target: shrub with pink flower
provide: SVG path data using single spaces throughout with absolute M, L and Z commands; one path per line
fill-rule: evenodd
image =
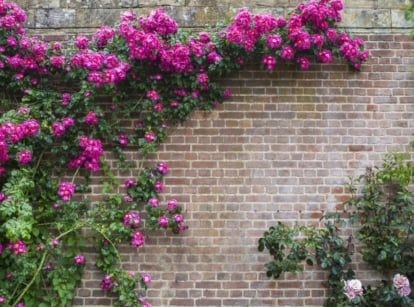
M 110 275 L 106 274 L 105 274 L 100 284 L 101 289 L 106 290 L 107 290 L 111 289 L 113 284 L 111 280 Z
M 154 132 L 150 131 L 149 131 L 145 133 L 144 138 L 146 142 L 153 142 L 155 140 L 155 136 Z
M 27 252 L 27 248 L 25 243 L 21 240 L 16 240 L 18 241 L 11 242 L 7 245 L 7 249 L 11 250 L 14 256 L 15 255 L 21 254 Z
M 139 247 L 143 246 L 145 242 L 145 238 L 143 234 L 139 231 L 135 231 L 132 236 L 130 243 L 133 246 Z
M 168 164 L 165 162 L 159 162 L 157 166 L 157 168 L 158 172 L 159 172 L 164 175 L 167 174 L 168 170 Z
M 79 139 L 79 145 L 83 150 L 80 155 L 70 161 L 68 165 L 71 168 L 75 168 L 79 167 L 83 165 L 85 168 L 94 172 L 98 171 L 100 168 L 100 158 L 103 153 L 102 141 L 99 139 L 93 139 L 86 136 L 81 136 Z
M 59 184 L 58 194 L 62 201 L 66 201 L 65 202 L 70 200 L 75 191 L 75 189 L 76 185 L 70 182 L 68 182 L 64 181 Z
M 22 150 L 17 153 L 16 159 L 20 164 L 24 165 L 28 163 L 32 160 L 32 153 L 30 151 L 26 150 Z
M 140 216 L 136 212 L 130 211 L 126 213 L 123 218 L 123 224 L 127 227 L 133 228 L 137 227 L 141 220 Z
M 89 111 L 85 117 L 85 123 L 86 123 L 90 125 L 94 125 L 98 124 L 98 118 L 95 112 L 93 111 Z
M 75 263 L 80 265 L 83 264 L 84 264 L 85 260 L 83 255 L 79 254 L 77 255 L 75 255 L 73 259 Z
M 363 290 L 361 281 L 356 279 L 351 279 L 353 280 L 348 280 L 344 281 L 344 287 L 345 295 L 351 300 L 353 300 L 355 297 L 363 294 Z
M 403 297 L 409 296 L 411 292 L 410 283 L 407 277 L 401 274 L 395 274 L 393 278 L 393 284 L 399 295 Z
M 164 215 L 163 215 L 158 218 L 158 222 L 159 226 L 163 227 L 165 228 L 166 226 L 167 228 L 169 224 L 169 220 L 168 216 Z
M 147 284 L 151 282 L 152 278 L 150 274 L 148 273 L 143 273 L 141 276 L 142 279 L 145 284 Z

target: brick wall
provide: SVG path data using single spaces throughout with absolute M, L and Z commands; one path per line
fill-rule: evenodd
M 360 174 L 368 166 L 380 163 L 385 152 L 391 150 L 407 150 L 414 131 L 414 74 L 409 71 L 414 65 L 414 42 L 406 32 L 410 26 L 403 19 L 399 8 L 406 1 L 392 0 L 347 0 L 343 24 L 364 39 L 372 57 L 359 73 L 352 72 L 341 62 L 323 66 L 315 64 L 306 73 L 282 66 L 273 74 L 260 71 L 253 66 L 222 80 L 233 92 L 232 98 L 211 113 L 196 112 L 189 120 L 172 132 L 154 159 L 168 162 L 171 170 L 165 181 L 165 199 L 176 197 L 184 207 L 188 230 L 181 236 L 166 235 L 162 232 L 147 232 L 147 244 L 139 250 L 125 246 L 123 256 L 125 269 L 151 273 L 153 277 L 147 296 L 153 307 L 172 306 L 322 306 L 324 293 L 324 274 L 314 268 L 297 275 L 284 275 L 278 282 L 265 277 L 263 264 L 271 259 L 266 254 L 257 252 L 257 240 L 267 228 L 279 220 L 287 222 L 316 223 L 323 212 L 334 209 L 347 197 L 342 185 L 348 176 Z M 199 27 L 225 16 L 231 16 L 236 8 L 248 5 L 257 11 L 283 12 L 297 2 L 290 0 L 268 1 L 197 1 L 193 0 L 137 1 L 41 1 L 18 0 L 28 10 L 30 31 L 44 35 L 67 37 L 81 29 L 88 30 L 118 17 L 120 11 L 131 8 L 142 14 L 158 5 L 167 5 L 166 10 L 184 26 Z M 94 254 L 92 250 L 87 256 L 88 267 L 74 302 L 76 306 L 111 306 L 112 299 L 99 289 L 102 276 L 93 267 Z M 375 277 L 363 264 L 356 262 L 357 278 L 370 279 Z
M 409 71 L 414 65 L 413 42 L 410 36 L 403 34 L 367 34 L 362 36 L 373 55 L 361 73 L 350 72 L 343 63 L 322 66 L 315 64 L 309 71 L 303 72 L 280 66 L 277 72 L 270 74 L 251 67 L 222 81 L 232 89 L 234 95 L 231 99 L 211 113 L 196 112 L 190 119 L 172 133 L 155 158 L 168 162 L 172 170 L 166 178 L 165 200 L 175 196 L 185 206 L 185 214 L 189 229 L 181 236 L 170 236 L 160 232 L 149 233 L 145 247 L 139 250 L 125 246 L 124 260 L 125 267 L 131 270 L 151 272 L 153 279 L 147 296 L 154 306 L 322 306 L 324 293 L 324 273 L 311 269 L 298 275 L 286 275 L 278 281 L 269 280 L 265 275 L 263 264 L 270 260 L 267 254 L 257 253 L 257 241 L 266 229 L 278 220 L 311 224 L 316 223 L 323 211 L 335 209 L 347 196 L 342 186 L 348 176 L 360 174 L 368 166 L 380 163 L 385 152 L 395 149 L 402 151 L 407 150 L 414 128 L 413 112 L 414 74 Z M 99 290 L 100 275 L 90 268 L 76 298 L 76 306 L 110 306 L 112 301 Z M 376 277 L 362 264 L 356 263 L 357 276 L 365 281 Z

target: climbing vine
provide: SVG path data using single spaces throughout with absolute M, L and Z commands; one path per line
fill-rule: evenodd
M 160 8 L 145 16 L 138 17 L 131 11 L 125 12 L 114 27 L 103 26 L 90 36 L 78 35 L 69 42 L 46 42 L 26 35 L 23 25 L 26 19 L 25 11 L 13 2 L 0 0 L 0 93 L 2 114 L 0 118 L 0 259 L 0 303 L 10 306 L 70 306 L 87 260 L 84 255 L 85 247 L 95 241 L 99 258 L 95 264 L 102 272 L 101 288 L 116 294 L 115 306 L 150 306 L 137 286 L 145 290 L 152 277 L 146 272 L 139 274 L 123 270 L 118 246 L 127 242 L 138 248 L 145 245 L 145 229 L 168 229 L 177 234 L 186 229 L 182 208 L 175 198 L 161 204 L 160 195 L 163 190 L 163 177 L 169 171 L 166 161 L 150 166 L 145 159 L 165 139 L 170 128 L 185 120 L 194 109 L 210 110 L 232 94 L 221 87 L 218 80 L 224 75 L 238 70 L 250 62 L 259 63 L 264 70 L 273 71 L 279 62 L 291 63 L 303 71 L 315 62 L 328 63 L 340 56 L 358 71 L 368 56 L 362 41 L 337 28 L 343 6 L 340 0 L 313 0 L 300 4 L 286 17 L 276 17 L 269 14 L 254 15 L 243 7 L 231 21 L 220 23 L 208 30 L 195 34 L 190 31 L 179 29 L 177 23 Z M 102 192 L 92 191 L 91 183 L 101 177 Z M 116 173 L 119 170 L 128 175 L 122 183 Z M 129 152 L 135 152 L 137 158 L 131 159 Z M 92 192 L 104 196 L 91 198 Z M 113 164 L 112 155 L 118 160 Z

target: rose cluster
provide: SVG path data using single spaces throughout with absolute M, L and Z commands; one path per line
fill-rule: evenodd
M 201 32 L 197 38 L 189 38 L 187 42 L 175 42 L 172 44 L 168 44 L 168 34 L 174 34 L 177 30 L 177 23 L 166 14 L 161 7 L 145 17 L 136 18 L 134 14 L 129 12 L 121 16 L 121 21 L 118 30 L 119 35 L 125 39 L 129 52 L 129 58 L 139 60 L 149 60 L 153 62 L 158 61 L 161 71 L 178 73 L 193 72 L 194 68 L 192 58 L 200 58 L 205 57 L 208 63 L 214 63 L 221 60 L 222 56 L 217 53 L 215 44 L 210 41 L 210 35 L 206 32 Z
M 291 14 L 287 21 L 282 17 L 275 17 L 269 14 L 253 15 L 245 8 L 241 9 L 234 18 L 232 23 L 220 32 L 222 37 L 232 43 L 239 44 L 246 52 L 250 53 L 263 44 L 265 53 L 262 58 L 263 66 L 269 71 L 273 70 L 279 58 L 283 60 L 296 62 L 301 69 L 308 69 L 310 64 L 309 58 L 303 52 L 316 53 L 318 61 L 329 64 L 332 60 L 332 45 L 338 48 L 342 56 L 353 65 L 354 69 L 360 69 L 361 62 L 367 59 L 368 51 L 362 49 L 363 41 L 357 38 L 352 38 L 345 32 L 338 33 L 333 24 L 341 20 L 340 12 L 343 8 L 342 0 L 310 0 L 309 2 L 299 4 L 296 11 Z M 287 36 L 282 35 L 286 30 Z
M 4 124 L 0 124 L 0 176 L 6 172 L 6 168 L 2 164 L 6 163 L 10 158 L 9 148 L 9 144 L 16 143 L 20 142 L 24 137 L 30 137 L 35 136 L 38 132 L 40 127 L 35 119 L 27 119 L 20 123 L 16 123 L 8 122 Z M 21 150 L 16 153 L 16 160 L 22 165 L 26 164 L 31 161 L 32 157 L 31 151 L 27 150 Z
M 4 31 L 5 38 L 0 45 L 0 69 L 10 70 L 13 76 L 12 80 L 20 80 L 28 76 L 33 72 L 40 73 L 46 73 L 48 70 L 45 65 L 45 59 L 47 58 L 48 44 L 35 37 L 29 38 L 24 31 L 23 25 L 26 20 L 26 12 L 14 2 L 7 2 L 2 0 L 0 3 L 0 26 Z M 33 76 L 29 79 L 32 85 L 37 84 L 37 78 Z
M 83 165 L 85 168 L 95 172 L 99 170 L 100 168 L 99 162 L 100 158 L 103 153 L 102 141 L 99 139 L 93 139 L 86 136 L 81 136 L 79 139 L 79 145 L 83 150 L 80 155 L 73 159 L 69 163 L 69 168 L 77 168 Z

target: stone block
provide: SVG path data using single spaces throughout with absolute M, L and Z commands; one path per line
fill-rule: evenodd
M 186 5 L 185 0 L 138 0 L 138 4 L 140 7 L 143 6 L 157 7 L 162 6 L 179 6 L 183 7 Z
M 69 1 L 67 4 L 68 8 L 80 9 L 85 8 L 91 9 L 106 8 L 111 8 L 115 9 L 119 7 L 119 5 L 117 0 L 76 0 L 74 1 Z
M 408 5 L 410 4 L 410 0 L 378 0 L 378 7 L 383 8 L 388 8 L 401 9 L 404 5 Z
M 342 27 L 351 28 L 387 28 L 391 27 L 391 11 L 388 9 L 353 9 L 348 9 L 343 12 L 343 19 L 341 25 Z
M 78 9 L 76 16 L 76 24 L 78 27 L 93 28 L 98 28 L 104 25 L 113 26 L 119 19 L 119 17 L 124 10 L 118 9 Z
M 76 11 L 72 9 L 37 9 L 35 12 L 35 28 L 59 28 L 76 27 Z
M 119 7 L 122 8 L 133 8 L 138 7 L 139 4 L 139 0 L 120 0 L 119 3 Z
M 404 14 L 405 13 L 401 10 L 391 10 L 392 23 L 392 27 L 395 28 L 408 28 L 412 29 L 414 26 L 413 22 L 405 19 Z
M 346 11 L 353 8 L 368 8 L 373 9 L 378 8 L 377 2 L 379 1 L 375 0 L 361 0 L 357 1 L 353 0 L 343 0 L 344 7 L 344 11 Z
M 21 0 L 16 2 L 24 9 L 37 8 L 49 9 L 52 8 L 59 8 L 60 6 L 60 1 L 58 0 L 28 0 L 24 1 Z

